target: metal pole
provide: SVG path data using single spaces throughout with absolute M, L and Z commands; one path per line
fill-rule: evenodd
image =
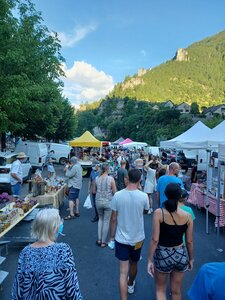
M 206 234 L 209 234 L 209 165 L 211 152 L 210 150 L 206 150 L 207 152 L 207 169 L 206 167 L 207 171 L 207 175 L 206 192 L 206 201 L 205 205 L 206 209 Z
M 219 159 L 218 164 L 218 180 L 217 197 L 217 217 L 216 215 L 217 221 L 217 250 L 220 252 L 224 251 L 223 250 L 219 248 L 219 244 L 220 228 L 220 188 L 221 172 L 221 162 Z

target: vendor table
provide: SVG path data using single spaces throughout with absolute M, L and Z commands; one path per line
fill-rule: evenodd
M 188 202 L 200 208 L 206 208 L 206 192 L 200 189 L 197 183 L 192 183 L 191 188 L 190 194 L 188 200 Z M 217 216 L 217 198 L 211 194 L 209 193 L 208 197 L 209 205 L 209 212 L 216 216 Z M 222 199 L 221 197 L 220 202 L 220 227 L 221 227 L 225 226 L 225 199 Z M 217 228 L 217 218 L 215 221 L 215 225 Z
M 19 216 L 13 220 L 9 227 L 7 227 L 4 231 L 0 233 L 0 238 L 2 237 L 15 226 L 28 215 L 39 205 L 38 203 L 35 205 L 28 211 L 22 215 Z
M 55 192 L 50 192 L 43 194 L 45 195 L 40 195 L 36 197 L 33 197 L 33 199 L 36 199 L 40 206 L 50 205 L 50 204 L 54 206 L 52 207 L 58 208 L 62 205 L 64 201 L 64 197 L 66 186 L 67 185 L 63 185 L 62 187 Z

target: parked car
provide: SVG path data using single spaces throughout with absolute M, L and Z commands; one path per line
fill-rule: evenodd
M 48 153 L 47 145 L 44 143 L 35 142 L 27 141 L 22 141 L 18 143 L 15 149 L 15 152 L 24 152 L 29 158 L 30 163 L 34 169 L 38 168 L 42 168 L 44 167 L 46 162 L 46 158 Z
M 48 152 L 52 150 L 54 150 L 54 154 L 53 156 L 55 160 L 55 162 L 60 164 L 62 165 L 66 164 L 65 163 L 69 158 L 70 153 L 71 149 L 71 147 L 69 145 L 56 143 L 46 143 L 48 150 Z
M 13 152 L 0 152 L 0 193 L 6 192 L 10 194 L 11 194 L 10 176 L 11 167 L 12 163 L 16 160 L 17 153 Z M 23 162 L 22 161 L 22 165 L 23 181 L 25 181 L 31 179 L 32 171 L 32 167 L 29 161 L 28 157 L 27 160 Z

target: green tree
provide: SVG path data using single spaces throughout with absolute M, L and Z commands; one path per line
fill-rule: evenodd
M 28 0 L 21 1 L 13 0 L 0 0 L 0 38 L 1 42 L 0 53 L 0 115 L 1 118 L 0 127 L 1 132 L 9 131 L 32 138 L 36 135 L 40 135 L 49 138 L 54 138 L 60 125 L 62 114 L 65 108 L 65 100 L 62 96 L 62 82 L 60 78 L 64 75 L 60 67 L 63 60 L 60 51 L 61 47 L 57 35 L 49 31 L 47 27 L 43 25 L 43 21 L 40 13 L 36 11 L 33 3 Z M 12 11 L 17 11 L 16 17 L 13 17 Z M 69 123 L 74 131 L 73 121 Z M 67 133 L 71 136 L 68 128 Z
M 204 121 L 205 125 L 207 125 L 210 129 L 211 127 L 211 129 L 215 127 L 224 120 L 224 116 L 220 116 L 216 115 L 218 116 L 213 116 L 213 118 L 209 119 Z
M 22 105 L 23 95 L 21 95 L 21 91 L 19 86 L 17 82 L 22 81 L 22 77 L 19 71 L 18 66 L 18 61 L 20 60 L 18 48 L 18 38 L 17 40 L 18 23 L 17 19 L 13 17 L 12 11 L 16 5 L 16 1 L 10 0 L 0 0 L 0 38 L 1 42 L 0 53 L 0 120 L 0 130 L 2 133 L 8 130 L 13 131 L 23 127 L 21 123 L 21 119 L 23 115 L 22 110 Z
M 19 24 L 18 35 L 21 40 L 21 49 L 20 47 L 22 61 L 20 68 L 21 73 L 25 75 L 25 85 L 24 89 L 25 97 L 27 103 L 24 108 L 24 118 L 23 120 L 25 127 L 22 132 L 30 137 L 35 134 L 36 134 L 48 137 L 54 136 L 54 135 L 58 127 L 62 108 L 63 110 L 63 99 L 61 95 L 61 89 L 62 83 L 60 80 L 60 76 L 64 74 L 61 69 L 61 63 L 63 59 L 60 53 L 60 45 L 56 34 L 50 33 L 47 27 L 42 24 L 41 14 L 35 10 L 34 5 L 29 0 L 18 5 L 19 15 Z
M 199 110 L 199 106 L 197 102 L 193 102 L 191 105 L 191 112 L 190 110 L 191 114 L 196 115 L 198 115 L 200 113 Z
M 82 135 L 86 130 L 90 131 L 94 130 L 93 129 L 96 125 L 96 117 L 92 110 L 88 111 L 87 109 L 87 111 L 83 111 L 79 112 L 79 110 L 76 114 L 77 120 L 77 127 L 75 131 L 75 135 L 78 136 Z
M 63 107 L 61 113 L 59 122 L 58 127 L 54 135 L 54 140 L 58 142 L 58 141 L 62 140 L 73 139 L 75 136 L 75 130 L 77 126 L 77 119 L 75 115 L 74 109 L 69 102 L 68 99 L 64 99 L 63 103 L 62 101 Z

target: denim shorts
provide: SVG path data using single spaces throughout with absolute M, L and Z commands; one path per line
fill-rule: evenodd
M 120 243 L 116 241 L 115 242 L 115 256 L 121 261 L 125 261 L 129 260 L 137 262 L 140 260 L 142 245 L 139 249 L 135 250 L 135 246 L 133 246 L 125 244 Z
M 80 190 L 76 188 L 72 187 L 70 187 L 69 190 L 68 196 L 68 200 L 72 200 L 75 201 L 79 196 L 79 192 Z
M 21 187 L 21 183 L 17 182 L 19 183 L 14 184 L 16 185 L 11 185 L 12 194 L 15 196 L 20 196 Z
M 154 264 L 156 269 L 160 272 L 167 273 L 171 273 L 172 271 L 179 272 L 185 272 L 188 268 L 188 263 L 189 265 L 186 248 L 183 245 L 179 247 L 166 247 L 160 246 L 158 245 L 155 252 L 154 257 Z

